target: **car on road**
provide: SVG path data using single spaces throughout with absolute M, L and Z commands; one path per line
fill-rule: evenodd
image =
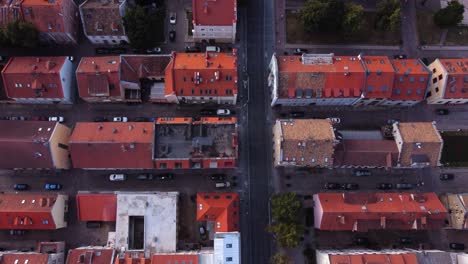
M 335 190 L 340 188 L 340 184 L 339 183 L 327 182 L 326 184 L 325 182 L 324 188 L 330 190 Z
M 10 230 L 10 235 L 24 235 L 26 232 L 26 230 Z
M 414 188 L 414 184 L 408 183 L 397 183 L 395 186 L 396 189 L 405 190 L 413 189 Z
M 223 174 L 215 174 L 210 176 L 211 180 L 216 181 L 224 181 L 225 179 L 225 175 Z
M 137 179 L 140 180 L 153 180 L 154 176 L 155 175 L 149 174 L 139 174 L 138 176 L 137 174 Z
M 326 118 L 331 121 L 332 124 L 339 124 L 341 120 L 339 119 L 341 118 L 336 117 L 332 117 L 330 118 Z
M 400 237 L 399 240 L 400 243 L 403 244 L 409 244 L 413 243 L 413 239 L 409 237 Z
M 94 120 L 94 122 L 104 122 L 108 121 L 107 118 L 103 117 L 95 117 Z
M 453 242 L 449 244 L 450 249 L 455 250 L 463 250 L 465 249 L 465 245 L 462 243 L 453 243 Z
M 60 190 L 62 189 L 62 185 L 57 183 L 46 183 L 44 187 L 46 191 L 47 190 Z
M 169 174 L 164 174 L 156 175 L 156 179 L 159 180 L 164 181 L 169 180 L 173 180 L 174 178 L 174 174 L 167 173 Z
M 407 57 L 407 55 L 403 54 L 396 54 L 398 55 L 394 55 L 394 59 L 406 59 Z
M 217 109 L 216 112 L 217 115 L 222 116 L 227 116 L 231 114 L 230 110 L 228 109 Z
M 14 190 L 20 191 L 24 191 L 29 189 L 29 185 L 27 184 L 17 183 L 19 184 L 14 184 L 13 187 Z
M 439 180 L 453 180 L 454 178 L 454 174 L 450 173 L 442 173 L 444 174 L 440 174 L 439 178 L 441 179 Z
M 176 37 L 176 32 L 174 30 L 170 30 L 172 31 L 169 31 L 169 39 L 171 42 L 175 41 Z
M 136 117 L 134 120 L 134 122 L 146 122 L 150 121 L 150 119 L 146 117 Z
M 215 184 L 215 187 L 219 189 L 224 188 L 229 188 L 231 185 L 232 184 L 228 181 L 224 182 L 219 182 Z
M 436 109 L 436 111 L 435 111 L 437 115 L 447 115 L 449 114 L 449 110 L 447 109 Z
M 110 174 L 109 176 L 109 180 L 112 181 L 126 181 L 127 179 L 127 175 L 125 174 Z
M 307 53 L 308 50 L 306 49 L 300 48 L 296 48 L 293 53 L 295 55 L 302 55 L 303 53 Z
M 343 183 L 345 184 L 341 184 L 341 189 L 346 190 L 357 190 L 359 189 L 359 185 L 355 183 Z
M 113 122 L 128 122 L 128 117 L 124 117 L 118 116 L 119 117 L 114 117 L 113 120 Z
M 147 54 L 160 54 L 162 51 L 163 50 L 159 47 L 156 47 L 148 49 L 146 51 Z
M 170 24 L 176 25 L 174 24 L 176 24 L 177 14 L 175 12 L 171 12 L 169 18 Z
M 186 46 L 185 51 L 188 52 L 199 52 L 201 51 L 200 47 L 194 46 Z
M 391 183 L 378 183 L 377 185 L 377 189 L 384 190 L 388 190 L 393 189 L 393 184 Z
M 365 170 L 361 169 L 362 170 L 353 170 L 352 172 L 352 176 L 360 177 L 365 176 L 370 176 L 372 175 L 370 171 L 369 170 Z
M 291 116 L 295 118 L 302 117 L 306 116 L 305 115 L 305 112 L 299 111 L 294 111 L 296 112 L 291 112 Z
M 49 116 L 48 121 L 57 122 L 61 123 L 64 122 L 64 117 L 60 116 L 52 116 L 54 117 L 50 117 Z
M 213 109 L 204 109 L 200 110 L 200 115 L 206 116 L 209 115 L 215 115 L 217 111 Z

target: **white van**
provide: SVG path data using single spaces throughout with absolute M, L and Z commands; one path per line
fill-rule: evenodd
M 226 181 L 228 182 L 220 182 L 216 183 L 215 187 L 218 188 L 229 188 L 231 186 L 230 182 Z
M 221 51 L 220 47 L 214 46 L 207 46 L 206 49 L 207 52 L 221 52 Z
M 125 181 L 127 179 L 127 175 L 125 174 L 110 174 L 109 179 L 111 181 Z

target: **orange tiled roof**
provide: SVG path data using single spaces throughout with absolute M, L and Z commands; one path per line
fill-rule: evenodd
M 334 255 L 330 254 L 329 256 L 330 264 L 361 264 L 374 263 L 397 264 L 418 264 L 417 258 L 416 254 L 412 253 L 405 253 L 403 254 L 346 254 Z
M 2 254 L 0 253 L 1 258 L 0 259 L 0 264 L 22 264 L 26 263 L 37 264 L 45 264 L 49 263 L 49 254 L 41 253 L 23 252 L 25 253 L 10 253 Z
M 374 229 L 396 229 L 400 230 L 423 229 L 439 229 L 443 227 L 447 215 L 447 211 L 435 193 L 422 193 L 418 194 L 404 193 L 319 193 L 314 195 L 314 199 L 316 206 L 315 213 L 316 221 L 315 225 L 317 229 L 338 231 L 343 230 L 363 232 Z
M 211 1 L 213 0 L 192 0 L 193 20 L 193 24 L 198 25 L 214 26 L 233 25 L 237 20 L 237 1 L 235 0 Z
M 366 70 L 365 97 L 366 98 L 390 98 L 392 90 L 394 77 L 395 73 L 394 69 L 388 57 L 384 56 L 362 56 L 362 62 Z
M 65 264 L 74 264 L 79 263 L 80 257 L 82 255 L 84 255 L 84 263 L 91 264 L 113 264 L 112 262 L 114 258 L 115 253 L 113 249 L 109 248 L 99 248 L 87 247 L 78 248 L 74 249 L 68 251 L 68 255 Z
M 117 199 L 116 194 L 112 193 L 78 193 L 76 196 L 78 221 L 103 221 L 114 222 L 116 221 L 117 203 Z
M 105 1 L 99 0 L 88 0 L 80 5 L 80 10 L 83 21 L 82 21 L 84 29 L 87 35 L 92 36 L 120 36 L 124 35 L 123 21 L 120 12 L 119 7 L 124 4 L 118 0 L 109 0 Z
M 102 57 L 83 57 L 76 71 L 77 84 L 80 96 L 84 98 L 89 97 L 101 97 L 105 98 L 110 97 L 114 97 L 118 98 L 122 97 L 120 86 L 119 74 L 120 60 L 118 56 L 104 56 Z
M 232 53 L 173 53 L 174 58 L 171 62 L 168 68 L 168 75 L 172 76 L 167 77 L 165 93 L 170 94 L 174 93 L 178 96 L 200 96 L 209 97 L 232 96 L 237 94 L 238 81 L 237 74 L 237 59 L 236 50 Z
M 237 193 L 197 193 L 197 221 L 215 221 L 215 232 L 226 232 L 239 231 L 239 197 Z
M 464 58 L 465 59 L 438 59 L 447 72 L 448 74 L 448 80 L 445 81 L 447 84 L 443 97 L 448 99 L 453 98 L 468 98 L 468 59 Z
M 394 59 L 392 63 L 395 69 L 395 77 L 393 85 L 394 85 L 391 98 L 393 100 L 414 100 L 419 101 L 424 99 L 426 90 L 431 74 L 428 68 L 418 59 L 408 59 L 398 60 Z
M 23 14 L 25 20 L 35 25 L 40 32 L 63 32 L 76 31 L 78 28 L 72 29 L 69 27 L 77 22 L 71 20 L 78 20 L 78 17 L 74 15 L 78 10 L 76 4 L 71 0 L 23 0 L 22 5 Z

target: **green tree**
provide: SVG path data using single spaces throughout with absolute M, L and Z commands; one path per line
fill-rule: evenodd
M 299 212 L 301 208 L 301 204 L 295 192 L 291 192 L 289 193 L 285 193 L 274 195 L 271 199 L 271 206 L 272 218 L 276 221 L 289 223 L 296 222 L 298 218 Z
M 38 46 L 39 40 L 39 33 L 35 26 L 28 22 L 16 21 L 8 24 L 4 32 L 4 41 L 11 45 L 15 47 L 25 47 L 29 48 Z
M 303 227 L 298 224 L 294 223 L 280 223 L 268 226 L 268 231 L 274 234 L 275 237 L 281 247 L 294 248 L 298 246 L 300 241 L 300 238 L 303 233 Z
M 434 23 L 440 27 L 444 27 L 443 28 L 456 26 L 458 24 L 463 20 L 464 7 L 465 6 L 457 1 L 451 1 L 445 8 L 441 9 L 436 13 L 434 15 Z
M 140 6 L 136 6 L 127 10 L 123 18 L 125 29 L 130 42 L 131 47 L 139 50 L 143 50 L 152 47 L 157 43 L 162 41 L 164 38 L 163 32 L 164 24 L 164 10 L 151 11 L 154 9 L 146 9 Z
M 344 3 L 343 1 L 333 0 L 308 0 L 305 4 L 304 8 L 300 12 L 300 17 L 304 25 L 305 30 L 311 32 L 317 31 L 328 32 L 341 30 L 342 24 L 342 20 L 345 12 Z
M 382 30 L 394 31 L 399 29 L 400 21 L 401 20 L 400 13 L 400 4 L 399 0 L 381 0 L 377 5 L 377 15 L 376 28 Z
M 276 253 L 272 256 L 271 260 L 271 264 L 293 264 L 293 263 L 289 256 L 288 256 L 284 254 Z
M 345 31 L 346 32 L 355 33 L 361 30 L 363 24 L 364 10 L 363 6 L 354 4 L 352 3 L 346 3 L 345 6 L 345 14 L 342 22 L 342 26 Z

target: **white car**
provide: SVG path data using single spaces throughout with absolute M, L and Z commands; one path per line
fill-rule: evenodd
M 176 20 L 177 16 L 176 13 L 172 12 L 171 14 L 170 12 L 170 18 L 169 16 L 170 22 L 170 24 L 176 24 Z
M 329 120 L 334 124 L 339 124 L 341 122 L 340 118 L 336 117 L 332 117 L 330 118 L 326 118 Z
M 217 109 L 216 114 L 222 116 L 226 116 L 231 114 L 230 110 L 228 109 Z
M 111 181 L 125 181 L 127 179 L 127 175 L 125 174 L 110 174 L 109 179 Z
M 113 120 L 115 122 L 128 122 L 128 118 L 126 117 L 114 117 Z
M 60 116 L 55 116 L 57 117 L 49 117 L 48 120 L 54 122 L 60 122 L 60 123 L 64 122 L 64 117 Z

